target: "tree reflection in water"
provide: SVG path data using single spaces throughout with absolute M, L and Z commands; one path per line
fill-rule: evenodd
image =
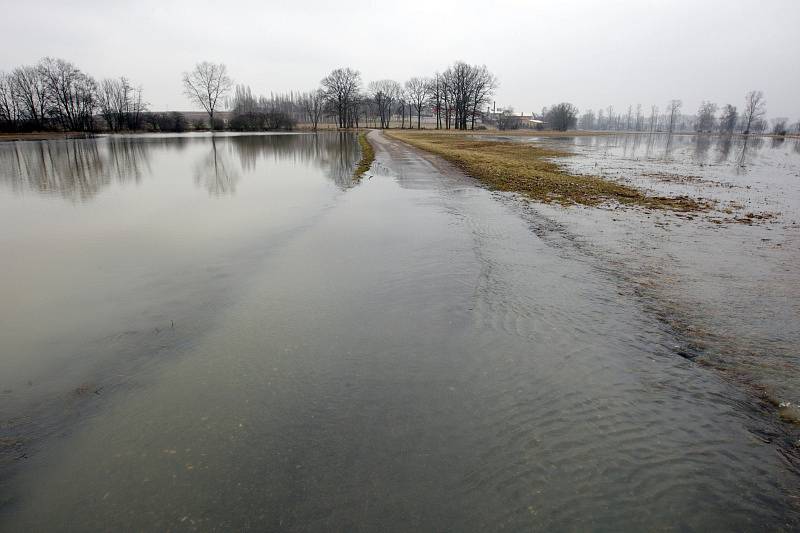
M 211 195 L 218 196 L 235 193 L 235 188 L 240 178 L 239 174 L 229 161 L 225 152 L 224 148 L 218 150 L 217 146 L 216 137 L 212 134 L 210 143 L 211 147 L 210 151 L 195 164 L 195 168 L 194 175 L 196 184 L 205 188 Z
M 752 137 L 749 135 L 744 135 L 741 147 L 737 161 L 739 167 L 743 168 L 747 166 L 747 159 L 751 153 L 758 151 L 764 144 L 763 138 L 759 137 Z
M 717 144 L 717 154 L 716 163 L 719 164 L 726 162 L 728 160 L 733 142 L 732 134 L 726 134 L 719 136 Z
M 225 140 L 233 145 L 240 161 L 241 168 L 247 172 L 255 171 L 259 160 L 263 158 L 290 159 L 306 164 L 311 163 L 319 168 L 339 187 L 343 189 L 353 186 L 352 174 L 360 157 L 359 149 L 352 133 L 333 132 L 312 134 L 246 135 L 225 137 Z
M 729 165 L 742 168 L 748 166 L 750 158 L 764 150 L 785 150 L 788 142 L 780 138 L 769 138 L 752 135 L 727 134 L 723 135 L 707 134 L 693 134 L 643 133 L 642 134 L 604 135 L 576 137 L 574 141 L 576 145 L 603 154 L 619 152 L 626 158 L 635 160 L 641 158 L 648 160 L 685 161 L 689 157 L 699 164 Z M 800 153 L 800 140 L 792 141 L 792 149 Z
M 353 187 L 352 174 L 360 155 L 356 139 L 352 133 L 325 132 L 315 134 L 258 134 L 254 135 L 216 134 L 212 136 L 140 135 L 102 137 L 93 139 L 75 139 L 0 143 L 0 183 L 18 194 L 31 191 L 45 195 L 56 195 L 75 202 L 88 202 L 111 184 L 139 183 L 148 177 L 158 178 L 165 167 L 160 163 L 152 164 L 154 157 L 186 151 L 196 155 L 194 164 L 185 169 L 196 185 L 204 188 L 214 196 L 233 195 L 242 176 L 257 172 L 259 161 L 290 160 L 312 164 L 319 169 L 341 189 Z
M 700 164 L 705 164 L 708 158 L 710 148 L 712 144 L 712 136 L 709 134 L 702 133 L 695 135 L 694 151 L 693 155 L 694 161 Z

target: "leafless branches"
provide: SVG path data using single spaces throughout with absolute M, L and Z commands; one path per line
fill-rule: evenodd
M 358 104 L 361 87 L 361 77 L 358 71 L 348 68 L 340 68 L 333 71 L 321 81 L 322 90 L 327 103 L 331 110 L 336 114 L 339 128 L 353 127 L 357 121 Z
M 97 95 L 100 111 L 110 131 L 133 130 L 141 129 L 143 122 L 143 114 L 146 110 L 147 104 L 143 102 L 141 87 L 134 87 L 127 78 L 122 77 L 115 79 L 105 79 L 100 83 Z
M 421 129 L 421 117 L 423 108 L 428 104 L 430 83 L 428 79 L 417 77 L 412 77 L 405 83 L 406 91 L 410 104 L 416 112 L 417 116 L 417 129 Z
M 709 133 L 713 131 L 715 126 L 715 116 L 717 109 L 717 105 L 708 101 L 703 101 L 699 107 L 695 124 L 695 131 L 702 133 Z
M 195 65 L 194 69 L 190 72 L 184 73 L 183 78 L 184 93 L 193 103 L 203 108 L 209 116 L 210 128 L 214 129 L 214 113 L 223 97 L 230 92 L 233 82 L 227 74 L 227 68 L 223 63 L 216 64 L 205 61 Z
M 320 89 L 303 93 L 300 97 L 300 103 L 314 131 L 316 131 L 320 120 L 324 112 L 325 98 L 323 91 Z
M 370 100 L 374 107 L 380 121 L 380 128 L 389 128 L 393 109 L 399 99 L 401 90 L 399 83 L 393 80 L 381 80 L 370 82 L 368 86 L 368 92 Z
M 745 100 L 745 105 L 742 116 L 743 134 L 749 134 L 756 123 L 762 119 L 766 111 L 766 101 L 765 103 L 763 92 L 754 90 L 747 93 Z
M 678 99 L 673 99 L 668 103 L 667 110 L 667 125 L 668 133 L 673 133 L 675 128 L 676 123 L 680 110 L 682 106 L 682 101 Z

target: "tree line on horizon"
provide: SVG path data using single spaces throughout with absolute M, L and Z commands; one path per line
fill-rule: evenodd
M 654 104 L 646 117 L 641 105 L 627 107 L 627 112 L 615 112 L 613 105 L 595 112 L 591 109 L 580 114 L 577 107 L 567 102 L 557 103 L 524 121 L 510 109 L 492 110 L 488 103 L 499 85 L 498 79 L 484 66 L 457 61 L 442 71 L 426 77 L 413 77 L 402 83 L 391 79 L 363 82 L 359 71 L 348 67 L 337 68 L 321 79 L 319 86 L 311 91 L 256 96 L 248 85 L 235 85 L 223 63 L 200 62 L 182 76 L 183 93 L 209 116 L 207 121 L 196 119 L 190 122 L 185 114 L 176 111 L 159 113 L 150 111 L 141 88 L 124 76 L 97 81 L 69 61 L 46 57 L 34 65 L 24 65 L 0 74 L 0 131 L 11 132 L 41 131 L 181 131 L 209 129 L 229 129 L 241 131 L 288 130 L 303 122 L 315 130 L 326 121 L 342 129 L 363 127 L 382 128 L 422 128 L 422 118 L 426 117 L 426 125 L 440 129 L 473 129 L 490 124 L 502 130 L 528 126 L 536 129 L 657 132 L 692 131 L 706 133 L 764 133 L 768 128 L 764 96 L 761 91 L 748 92 L 742 112 L 729 103 L 721 107 L 704 100 L 695 115 L 682 114 L 682 100 L 670 100 L 662 113 Z M 772 134 L 785 134 L 791 129 L 800 133 L 800 122 L 790 127 L 786 118 L 772 119 Z M 226 122 L 218 116 L 221 109 L 228 109 Z
M 648 115 L 643 112 L 642 105 L 628 106 L 627 112 L 615 112 L 614 105 L 598 111 L 596 115 L 590 108 L 576 119 L 576 126 L 584 130 L 650 132 L 687 132 L 729 134 L 738 133 L 747 134 L 752 133 L 759 134 L 769 132 L 775 135 L 785 135 L 792 130 L 800 134 L 800 121 L 790 127 L 788 118 L 784 117 L 773 118 L 770 125 L 766 118 L 766 101 L 762 91 L 754 90 L 746 93 L 744 105 L 740 111 L 735 105 L 727 104 L 721 106 L 706 100 L 702 101 L 695 115 L 681 114 L 683 104 L 680 99 L 669 100 L 662 113 L 657 105 L 651 105 Z
M 147 105 L 142 99 L 142 90 L 124 77 L 104 79 L 99 82 L 68 61 L 46 56 L 36 64 L 20 66 L 8 73 L 0 72 L 0 131 L 45 131 L 54 130 L 88 132 L 97 130 L 96 114 L 100 114 L 109 131 L 141 130 Z
M 285 127 L 304 119 L 315 131 L 325 116 L 333 118 L 339 129 L 358 128 L 363 126 L 387 128 L 399 118 L 401 128 L 412 127 L 414 115 L 419 129 L 423 112 L 430 110 L 436 121 L 436 128 L 453 129 L 474 128 L 482 109 L 498 85 L 496 77 L 484 66 L 471 65 L 458 61 L 442 72 L 430 77 L 412 77 L 404 83 L 389 79 L 372 81 L 364 85 L 359 71 L 351 68 L 337 68 L 322 79 L 318 88 L 295 95 L 283 96 L 255 96 L 248 85 L 236 85 L 231 103 L 231 125 L 255 129 L 265 124 Z M 215 114 L 234 86 L 224 64 L 201 62 L 190 72 L 183 75 L 184 92 L 194 104 L 204 109 L 213 125 Z

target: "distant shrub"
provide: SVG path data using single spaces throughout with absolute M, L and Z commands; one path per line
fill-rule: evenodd
M 184 132 L 187 128 L 187 122 L 184 115 L 179 112 L 171 112 L 169 113 L 146 113 L 143 117 L 143 123 L 146 130 L 153 132 Z
M 205 120 L 201 119 L 195 119 L 197 120 L 192 121 L 192 129 L 196 131 L 200 131 L 207 130 L 208 126 Z
M 787 132 L 787 125 L 788 119 L 775 119 L 772 132 L 775 135 L 781 136 L 785 136 Z
M 267 112 L 253 111 L 255 112 L 240 113 L 233 116 L 229 123 L 229 128 L 232 130 L 240 131 L 291 130 L 295 128 L 295 123 L 290 116 L 282 112 Z
M 185 132 L 187 128 L 187 121 L 185 117 L 182 113 L 178 112 L 170 112 L 168 120 L 168 125 L 171 129 L 167 131 L 179 132 L 177 133 Z

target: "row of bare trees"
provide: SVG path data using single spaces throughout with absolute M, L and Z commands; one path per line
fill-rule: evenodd
M 733 104 L 727 104 L 721 107 L 711 101 L 702 101 L 695 115 L 686 115 L 681 113 L 682 101 L 677 99 L 669 101 L 663 113 L 659 113 L 659 107 L 655 105 L 651 106 L 649 116 L 645 116 L 641 105 L 629 106 L 626 113 L 615 113 L 614 107 L 610 106 L 604 110 L 599 110 L 597 114 L 590 110 L 583 113 L 578 122 L 579 128 L 587 130 L 616 130 L 621 131 L 660 132 L 692 131 L 702 133 L 715 133 L 730 134 L 736 132 L 745 134 L 754 133 L 762 133 L 768 129 L 766 118 L 766 102 L 762 91 L 753 90 L 746 94 L 744 106 L 740 112 Z M 772 133 L 784 134 L 788 131 L 787 118 L 777 118 L 772 121 Z M 800 124 L 795 126 L 800 132 Z
M 132 85 L 128 78 L 108 79 L 98 82 L 69 61 L 49 57 L 45 57 L 36 64 L 17 67 L 8 73 L 0 72 L 0 131 L 35 131 L 54 130 L 77 131 L 94 131 L 96 127 L 95 114 L 99 111 L 110 130 L 140 129 L 147 105 L 142 98 L 141 89 Z
M 263 95 L 255 96 L 248 85 L 236 85 L 232 108 L 232 116 L 228 124 L 229 129 L 241 131 L 286 130 L 292 130 L 295 125 L 295 121 L 291 113 L 284 110 L 287 103 L 294 104 L 293 99 L 288 102 L 279 96 L 267 97 Z M 219 129 L 212 118 L 212 128 Z
M 351 68 L 337 68 L 322 79 L 319 88 L 301 95 L 300 102 L 308 122 L 315 130 L 324 116 L 334 116 L 338 128 L 350 128 L 365 125 L 387 128 L 399 119 L 401 128 L 412 127 L 416 117 L 416 128 L 421 128 L 422 116 L 429 111 L 435 118 L 436 128 L 455 129 L 473 128 L 482 108 L 498 85 L 496 77 L 484 66 L 470 65 L 460 61 L 431 77 L 413 77 L 403 83 L 388 79 L 373 81 L 364 86 L 360 72 Z
M 337 68 L 322 79 L 318 89 L 283 99 L 281 110 L 293 122 L 299 113 L 315 130 L 326 116 L 334 117 L 338 128 L 353 128 L 362 125 L 387 128 L 400 117 L 400 128 L 413 127 L 411 115 L 416 115 L 416 127 L 421 128 L 422 115 L 429 111 L 434 118 L 436 129 L 473 129 L 482 109 L 498 86 L 497 78 L 484 67 L 457 61 L 445 70 L 429 78 L 413 77 L 403 84 L 389 79 L 373 81 L 363 86 L 360 72 L 350 68 Z M 671 133 L 679 131 L 760 133 L 766 129 L 764 97 L 762 91 L 751 91 L 746 96 L 744 109 L 740 115 L 735 106 L 728 104 L 722 107 L 717 117 L 717 104 L 706 101 L 702 102 L 695 116 L 681 113 L 683 102 L 678 99 L 670 100 L 662 114 L 656 105 L 651 106 L 648 118 L 640 105 L 628 106 L 627 113 L 616 113 L 612 105 L 596 114 L 590 109 L 578 118 L 578 109 L 567 101 L 543 109 L 541 115 L 531 114 L 538 128 L 546 127 L 563 131 L 576 127 L 588 130 L 647 131 L 664 131 Z M 196 65 L 192 72 L 184 74 L 184 92 L 195 103 L 207 111 L 213 129 L 215 110 L 233 86 L 224 65 L 205 62 Z M 500 129 L 519 126 L 523 123 L 508 110 L 486 114 Z M 773 133 L 786 133 L 788 119 L 780 118 L 773 121 Z M 262 109 L 277 109 L 274 96 L 271 104 L 262 103 Z M 242 102 L 241 95 L 237 95 L 236 102 Z

